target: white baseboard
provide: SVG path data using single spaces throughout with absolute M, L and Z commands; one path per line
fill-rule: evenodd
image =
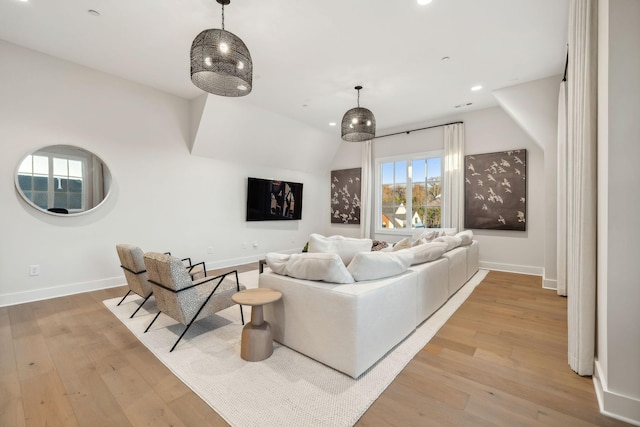
M 92 281 L 65 285 L 13 293 L 0 294 L 0 307 L 20 304 L 60 297 L 103 289 L 127 285 L 124 276 L 109 278 Z M 258 269 L 257 261 L 264 258 L 265 254 L 256 254 L 251 256 L 239 258 L 214 261 L 206 261 L 207 270 L 223 268 L 255 262 Z M 300 252 L 300 248 L 280 251 L 278 252 L 291 254 Z
M 4 294 L 0 294 L 0 307 L 20 304 L 48 299 L 70 295 L 103 289 L 121 286 L 127 284 L 124 276 L 110 278 L 91 281 L 40 289 Z
M 479 261 L 479 267 L 481 268 L 498 271 L 502 271 L 509 272 L 532 275 L 543 276 L 544 274 L 544 268 L 540 267 L 527 266 L 508 264 Z
M 547 279 L 543 278 L 543 283 L 542 287 L 545 289 L 553 290 L 557 290 L 557 280 L 555 279 Z
M 600 410 L 602 414 L 625 422 L 636 426 L 640 426 L 640 400 L 632 397 L 622 395 L 608 390 L 606 379 L 602 377 L 602 370 L 599 361 L 595 360 L 595 371 L 593 377 L 593 381 Z
M 255 262 L 258 269 L 257 263 L 259 259 L 263 259 L 265 255 L 253 255 L 250 256 L 239 258 L 222 260 L 210 261 L 205 262 L 207 270 L 213 270 L 222 268 L 226 268 L 231 266 L 242 265 L 251 263 Z
M 264 259 L 266 254 L 262 253 L 263 254 L 257 254 L 245 257 L 222 260 L 212 261 L 206 261 L 207 270 L 211 270 L 215 269 L 226 268 L 232 266 L 242 265 L 251 263 L 256 262 L 256 269 L 258 268 L 257 263 L 260 259 Z M 294 249 L 284 250 L 277 250 L 278 253 L 292 254 L 297 253 L 301 253 L 299 248 Z

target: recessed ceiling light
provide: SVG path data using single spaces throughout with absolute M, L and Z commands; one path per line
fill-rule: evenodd
M 471 87 L 471 90 L 474 91 L 478 91 L 482 89 L 483 87 L 481 85 L 478 85 Z
M 88 13 L 93 16 L 100 16 L 100 13 L 98 11 L 91 9 L 87 11 L 89 12 Z
M 337 125 L 337 123 L 335 122 L 331 122 L 330 121 L 329 126 L 333 126 L 332 127 Z
M 17 1 L 23 2 L 27 2 L 30 0 L 19 0 Z
M 430 3 L 431 3 L 432 0 L 417 0 L 417 3 L 420 5 L 426 5 Z

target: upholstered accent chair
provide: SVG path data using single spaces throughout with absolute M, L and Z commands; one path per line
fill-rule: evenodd
M 136 309 L 130 317 L 132 318 L 144 304 L 152 296 L 152 290 L 151 286 L 148 282 L 147 272 L 144 262 L 144 253 L 139 247 L 128 244 L 118 244 L 116 247 L 123 271 L 129 288 L 127 292 L 117 305 L 119 305 L 125 300 L 127 296 L 133 292 L 144 299 L 140 305 Z
M 121 268 L 124 270 L 129 290 L 117 305 L 121 304 L 131 292 L 133 292 L 145 299 L 142 302 L 130 317 L 132 318 L 144 304 L 152 296 L 152 289 L 148 283 L 148 279 L 143 257 L 144 253 L 139 247 L 128 244 L 118 244 L 116 247 L 121 264 Z M 180 259 L 184 267 L 189 274 L 194 279 L 199 276 L 206 276 L 205 262 L 193 263 L 190 257 Z M 170 251 L 164 253 L 170 255 Z
M 173 351 L 179 342 L 196 319 L 208 316 L 235 305 L 231 298 L 233 294 L 247 288 L 239 284 L 237 270 L 213 277 L 207 277 L 205 272 L 205 277 L 194 280 L 185 269 L 180 259 L 166 254 L 151 252 L 147 252 L 144 257 L 149 282 L 153 290 L 159 311 L 144 332 L 146 333 L 162 312 L 182 324 L 186 327 L 169 352 Z M 240 305 L 241 320 L 244 325 L 243 311 Z

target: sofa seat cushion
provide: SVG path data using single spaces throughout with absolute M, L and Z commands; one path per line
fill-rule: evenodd
M 374 280 L 394 276 L 405 272 L 412 263 L 414 256 L 412 252 L 403 250 L 395 252 L 359 252 L 353 258 L 347 269 L 356 281 Z
M 349 264 L 357 252 L 371 252 L 373 241 L 370 239 L 365 239 L 349 238 L 337 235 L 335 236 L 326 237 L 319 234 L 311 234 L 308 247 L 308 253 L 331 253 L 338 254 L 345 265 Z
M 441 257 L 436 260 L 429 262 L 411 266 L 409 270 L 414 271 L 418 274 L 416 308 L 417 323 L 420 324 L 429 317 L 449 299 L 449 262 L 447 257 Z
M 449 298 L 462 287 L 467 280 L 467 247 L 458 247 L 447 252 L 442 256 L 448 259 L 449 263 Z
M 259 287 L 277 290 L 282 293 L 282 300 L 264 306 L 264 318 L 270 325 L 274 340 L 356 379 L 414 330 L 416 325 L 416 313 L 415 306 L 417 273 L 408 271 L 393 277 L 372 281 L 343 285 L 306 281 L 266 271 L 259 275 Z

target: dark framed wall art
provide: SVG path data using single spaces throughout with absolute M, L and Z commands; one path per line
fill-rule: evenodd
M 526 204 L 527 192 L 526 174 L 527 154 L 526 148 L 501 152 L 465 156 L 465 211 L 464 224 L 465 228 L 476 229 L 511 230 L 526 231 Z
M 361 168 L 348 169 L 331 171 L 331 223 L 354 224 L 360 224 L 361 194 Z

